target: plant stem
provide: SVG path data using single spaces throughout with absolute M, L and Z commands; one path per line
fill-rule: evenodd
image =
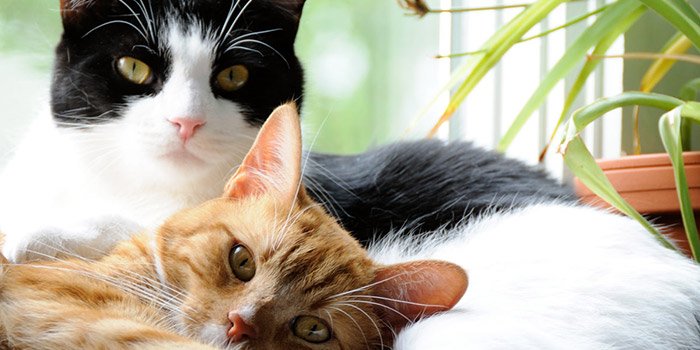
M 441 126 L 449 120 L 462 103 L 486 74 L 499 62 L 505 53 L 533 27 L 552 11 L 567 0 L 538 0 L 517 15 L 489 38 L 484 44 L 485 52 L 476 59 L 466 61 L 458 71 L 466 70 L 466 77 L 452 95 L 449 103 L 440 117 L 428 134 L 428 137 L 433 137 Z M 454 74 L 451 81 L 456 81 Z
M 524 38 L 516 43 L 522 43 L 544 37 L 548 35 L 557 31 L 561 30 L 585 20 L 605 10 L 605 9 L 611 5 L 605 5 L 593 11 L 554 28 L 548 30 L 541 33 Z M 434 57 L 438 59 L 449 58 L 454 58 L 468 56 L 477 54 L 485 52 L 485 50 L 477 50 L 468 52 L 452 54 L 448 55 L 438 55 Z
M 634 106 L 633 121 L 633 149 L 634 155 L 641 155 L 641 138 L 639 118 L 640 112 L 640 106 L 636 105 Z
M 482 11 L 501 10 L 505 9 L 518 8 L 522 8 L 527 7 L 531 5 L 531 3 L 520 3 L 522 4 L 504 5 L 499 6 L 479 7 L 466 8 L 450 9 L 429 9 L 427 13 L 461 13 Z
M 700 65 L 700 56 L 696 55 L 674 54 L 667 54 L 647 52 L 638 52 L 634 53 L 628 53 L 617 55 L 589 55 L 587 59 L 609 59 L 614 58 L 647 60 L 668 59 L 682 61 Z

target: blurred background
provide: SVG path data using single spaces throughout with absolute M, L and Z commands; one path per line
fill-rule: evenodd
M 449 79 L 451 70 L 459 66 L 466 58 L 436 59 L 435 55 L 477 50 L 492 33 L 520 12 L 522 8 L 453 14 L 430 14 L 422 18 L 410 15 L 393 0 L 307 0 L 297 43 L 298 54 L 306 68 L 307 77 L 306 96 L 303 114 L 307 144 L 315 150 L 336 153 L 353 153 L 396 140 L 425 137 L 447 102 L 449 91 L 439 92 Z M 57 0 L 0 0 L 0 165 L 24 130 L 46 104 L 53 48 L 61 31 Z M 540 79 L 556 62 L 567 46 L 588 24 L 584 22 L 543 38 L 517 45 L 477 87 L 452 120 L 441 131 L 439 136 L 446 139 L 465 139 L 487 148 L 492 148 L 538 84 Z M 649 61 L 631 61 L 625 64 L 620 60 L 611 59 L 604 62 L 588 83 L 582 98 L 575 104 L 581 106 L 600 97 L 638 88 L 639 77 L 649 65 Z M 557 86 L 546 105 L 515 141 L 508 154 L 534 164 L 561 109 L 565 91 L 573 81 L 573 77 Z M 631 111 L 618 111 L 601 121 L 585 136 L 596 157 L 615 157 L 631 151 L 630 128 L 621 128 L 631 122 Z M 646 14 L 625 37 L 613 45 L 612 54 L 628 51 L 657 51 L 674 31 L 664 21 L 653 14 Z M 583 0 L 571 2 L 559 8 L 531 31 L 530 35 L 551 29 L 613 0 Z M 434 9 L 504 5 L 522 5 L 523 0 L 431 0 L 426 3 Z M 690 76 L 700 76 L 698 66 L 679 62 L 657 91 L 665 92 L 665 86 L 675 87 Z M 642 117 L 642 122 L 652 126 L 644 142 L 646 152 L 663 150 L 653 127 L 658 119 Z M 551 154 L 543 165 L 556 176 L 566 177 L 560 157 Z M 699 138 L 694 141 L 693 149 L 700 148 Z M 700 0 L 690 0 L 696 6 Z

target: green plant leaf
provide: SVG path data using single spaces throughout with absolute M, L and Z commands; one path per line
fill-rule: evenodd
M 679 97 L 683 100 L 687 101 L 691 101 L 696 100 L 698 92 L 700 91 L 700 78 L 695 78 L 689 82 L 684 85 L 681 89 L 679 93 Z
M 644 92 L 648 92 L 652 91 L 662 78 L 665 77 L 672 67 L 676 62 L 676 60 L 663 58 L 655 61 L 650 67 L 644 75 L 641 81 L 640 90 Z M 670 39 L 662 49 L 660 53 L 667 54 L 683 54 L 693 45 L 686 36 L 679 32 Z
M 605 201 L 627 215 L 635 219 L 659 240 L 664 246 L 675 249 L 673 245 L 652 225 L 616 192 L 614 188 L 605 176 L 586 147 L 579 135 L 588 125 L 608 112 L 626 106 L 641 105 L 653 107 L 666 111 L 671 110 L 685 104 L 682 100 L 666 95 L 638 92 L 626 92 L 614 97 L 600 99 L 574 112 L 565 127 L 566 131 L 559 148 L 559 152 L 563 154 L 566 165 L 588 188 Z M 690 109 L 689 114 L 694 111 Z
M 666 111 L 668 111 L 681 105 L 685 102 L 677 98 L 665 95 L 653 93 L 636 92 L 632 91 L 623 93 L 613 97 L 603 98 L 596 101 L 575 111 L 565 127 L 565 133 L 559 148 L 559 153 L 565 153 L 569 142 L 578 136 L 582 130 L 586 128 L 591 123 L 605 114 L 615 109 L 630 106 L 635 106 L 639 105 L 652 107 Z
M 602 61 L 600 60 L 589 60 L 586 61 L 573 85 L 572 85 L 565 101 L 559 118 L 552 131 L 547 145 L 541 154 L 540 159 L 543 159 L 548 149 L 556 136 L 558 131 L 568 115 L 574 102 L 583 89 L 588 78 Z M 597 43 L 592 53 L 593 56 L 597 56 L 604 55 L 619 37 L 631 27 L 641 16 L 645 12 L 644 8 L 640 6 L 629 16 L 623 19 L 623 23 L 617 26 Z M 545 96 L 539 104 L 544 103 Z M 550 94 L 548 89 L 546 94 Z
M 638 0 L 667 20 L 678 30 L 684 34 L 695 46 L 700 48 L 700 16 L 695 9 L 683 0 Z
M 683 85 L 679 93 L 679 96 L 682 100 L 687 101 L 697 101 L 698 96 L 698 92 L 700 92 L 700 78 L 696 78 Z M 682 146 L 683 150 L 689 150 L 691 146 L 691 139 L 692 127 L 691 122 L 693 119 L 687 118 L 682 120 L 681 125 Z
M 600 14 L 596 20 L 572 45 L 568 47 L 564 55 L 545 77 L 515 119 L 497 146 L 498 150 L 505 151 L 509 146 L 530 117 L 545 101 L 550 91 L 580 63 L 584 60 L 589 49 L 604 40 L 609 40 L 610 33 L 623 33 L 633 23 L 638 19 L 645 10 L 644 6 L 638 3 L 638 0 L 618 0 Z
M 666 247 L 672 249 L 676 249 L 664 236 L 627 202 L 619 195 L 598 165 L 580 137 L 577 136 L 568 142 L 568 147 L 563 156 L 566 165 L 581 182 L 594 193 L 623 213 L 633 218 L 652 234 L 656 237 L 658 241 Z
M 656 86 L 668 73 L 676 62 L 676 60 L 672 59 L 661 58 L 656 60 L 650 67 L 644 75 L 640 84 L 640 91 L 645 92 L 651 92 Z M 679 31 L 667 42 L 661 50 L 662 54 L 676 55 L 685 53 L 692 45 L 689 39 Z M 634 115 L 633 143 L 635 150 L 635 154 L 641 154 L 641 144 L 639 128 L 639 108 L 635 108 Z M 688 143 L 689 139 L 683 142 Z
M 681 125 L 683 117 L 692 118 L 700 123 L 700 103 L 694 102 L 690 102 L 676 108 L 671 111 L 664 114 L 659 121 L 659 125 L 660 135 L 666 150 L 670 157 L 672 163 L 678 196 L 685 230 L 692 254 L 696 261 L 700 262 L 700 238 L 698 235 L 697 227 L 691 202 L 683 158 L 682 139 Z
M 483 48 L 484 52 L 479 57 L 479 59 L 470 71 L 466 78 L 452 96 L 446 109 L 431 131 L 429 136 L 435 135 L 440 126 L 450 119 L 450 118 L 473 89 L 494 66 L 498 63 L 505 53 L 523 37 L 530 29 L 544 18 L 553 10 L 567 0 L 538 0 L 525 9 L 513 19 L 496 32 L 491 38 L 486 41 Z M 464 64 L 470 65 L 471 61 Z

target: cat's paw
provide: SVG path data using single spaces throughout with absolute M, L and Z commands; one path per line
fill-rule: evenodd
M 107 216 L 100 218 L 76 224 L 49 226 L 39 229 L 15 230 L 8 232 L 1 252 L 8 260 L 17 263 L 40 260 L 50 260 L 56 258 L 64 258 L 75 257 L 85 259 L 96 259 L 105 255 L 119 242 L 128 238 L 133 234 L 138 232 L 142 229 L 138 224 L 115 216 Z

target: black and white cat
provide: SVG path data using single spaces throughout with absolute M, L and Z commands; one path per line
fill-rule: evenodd
M 155 226 L 175 211 L 217 197 L 228 176 L 239 165 L 265 119 L 275 107 L 289 100 L 302 100 L 303 71 L 293 49 L 304 0 L 60 0 L 64 32 L 56 51 L 51 104 L 18 148 L 0 178 L 0 229 L 6 236 L 3 255 L 18 262 L 38 254 L 56 254 L 56 247 L 88 257 L 97 256 L 139 228 Z M 430 229 L 463 221 L 464 213 L 477 214 L 488 208 L 511 208 L 537 200 L 570 198 L 569 190 L 556 184 L 542 173 L 501 156 L 460 143 L 448 145 L 434 140 L 390 146 L 352 157 L 311 154 L 306 179 L 312 193 L 338 215 L 342 223 L 364 241 L 398 227 Z

